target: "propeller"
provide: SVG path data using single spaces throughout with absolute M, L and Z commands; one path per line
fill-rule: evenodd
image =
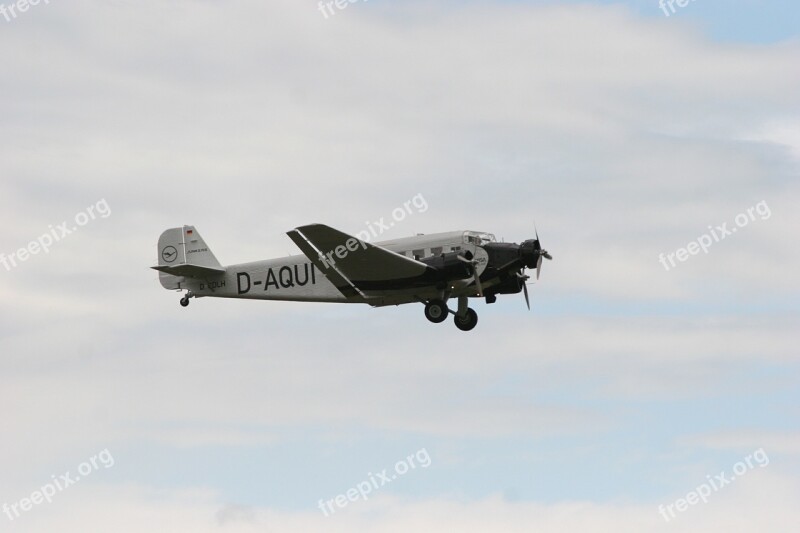
M 478 290 L 478 296 L 482 298 L 483 294 L 482 287 L 477 267 L 478 261 L 473 259 L 470 259 L 461 255 L 458 255 L 458 259 L 472 266 L 474 282 Z
M 478 290 L 478 295 L 479 297 L 483 297 L 483 293 L 479 275 L 479 274 L 476 267 L 474 270 L 474 278 L 476 286 Z
M 551 254 L 546 250 L 542 248 L 536 227 L 534 222 L 535 234 L 535 240 L 531 241 L 526 241 L 522 246 L 527 248 L 523 253 L 523 258 L 527 257 L 532 260 L 535 257 L 536 280 L 539 280 L 543 263 L 543 259 L 552 260 Z M 524 274 L 525 266 L 529 267 L 533 266 L 532 262 L 525 261 L 522 270 L 517 274 L 521 280 L 523 290 L 528 308 L 530 311 L 530 304 L 526 281 L 531 278 Z
M 542 264 L 542 259 L 545 258 L 552 261 L 552 257 L 547 250 L 543 249 L 541 245 L 537 229 L 534 223 L 535 230 L 535 234 L 536 238 L 534 242 L 534 252 L 538 254 L 538 256 L 536 268 L 537 272 L 536 279 L 538 280 L 540 276 Z
M 530 310 L 530 302 L 529 295 L 527 287 L 527 281 L 530 277 L 521 273 L 517 273 L 518 277 L 520 278 L 523 290 L 526 303 L 528 310 Z

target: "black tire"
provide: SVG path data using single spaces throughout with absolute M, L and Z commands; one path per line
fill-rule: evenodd
M 463 319 L 456 315 L 454 317 L 454 322 L 457 328 L 463 331 L 470 331 L 477 325 L 478 319 L 477 313 L 471 308 L 468 308 L 465 316 Z
M 180 301 L 180 305 L 183 307 L 187 307 L 189 304 L 189 299 L 184 297 Z
M 440 300 L 432 300 L 425 305 L 425 317 L 431 322 L 436 323 L 440 323 L 446 320 L 448 315 L 448 309 L 445 303 Z

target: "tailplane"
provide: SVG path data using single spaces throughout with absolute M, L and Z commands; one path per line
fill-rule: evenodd
M 225 270 L 208 247 L 194 226 L 184 226 L 166 230 L 161 235 L 158 242 L 158 266 L 151 267 L 160 272 L 159 277 L 162 286 L 168 289 L 181 290 L 182 277 L 206 278 L 224 274 Z

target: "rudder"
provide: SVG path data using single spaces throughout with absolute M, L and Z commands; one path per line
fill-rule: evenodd
M 204 267 L 221 268 L 221 265 L 194 226 L 186 225 L 182 227 L 167 229 L 161 235 L 158 241 L 158 266 L 194 265 Z M 182 277 L 160 271 L 159 280 L 164 288 L 179 290 Z

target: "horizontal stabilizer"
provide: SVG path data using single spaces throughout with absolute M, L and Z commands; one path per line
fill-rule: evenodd
M 202 279 L 221 275 L 225 273 L 225 269 L 213 267 L 190 264 L 180 264 L 178 265 L 162 265 L 151 267 L 152 269 L 172 275 L 177 276 L 181 276 Z

